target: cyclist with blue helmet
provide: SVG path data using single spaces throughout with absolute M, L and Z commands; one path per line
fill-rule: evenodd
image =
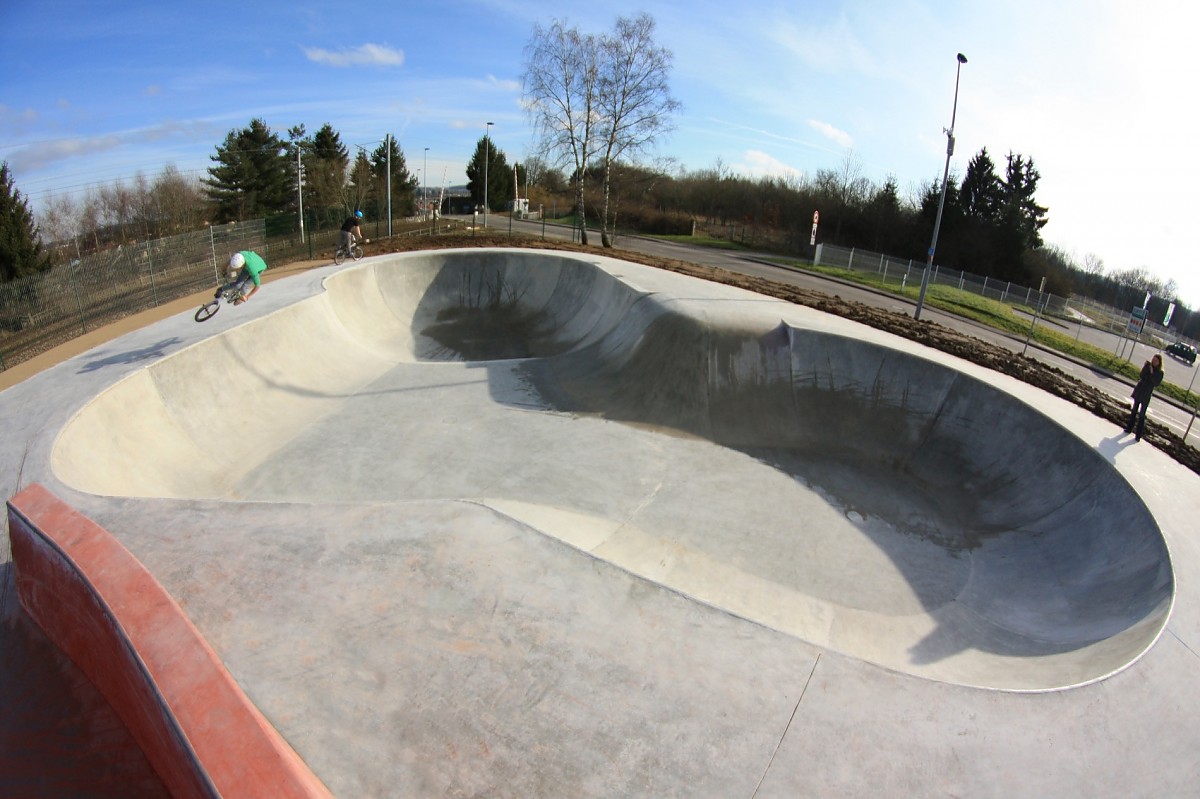
M 362 210 L 356 210 L 353 215 L 346 219 L 340 230 L 340 245 L 344 252 L 350 252 L 355 239 L 363 239 L 360 226 L 363 215 Z

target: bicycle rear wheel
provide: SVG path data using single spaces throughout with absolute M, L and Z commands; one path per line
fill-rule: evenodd
M 340 265 L 344 262 L 346 254 L 344 250 L 339 246 L 335 252 L 334 259 L 335 265 Z
M 200 307 L 196 312 L 194 316 L 195 321 L 202 322 L 207 320 L 217 313 L 220 307 L 220 299 L 215 299 L 210 302 Z

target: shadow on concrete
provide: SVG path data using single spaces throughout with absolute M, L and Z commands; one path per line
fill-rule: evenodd
M 179 337 L 172 337 L 140 348 L 108 354 L 106 350 L 101 350 L 78 370 L 80 374 L 89 373 L 114 365 L 125 365 L 160 359 L 168 354 L 168 350 L 182 341 Z
M 169 794 L 121 719 L 79 669 L 47 638 L 19 605 L 12 562 L 0 563 L 0 723 L 0 795 L 38 797 L 88 796 L 100 799 L 138 797 L 168 799 Z

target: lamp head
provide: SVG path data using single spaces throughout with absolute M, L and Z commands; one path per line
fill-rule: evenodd
M 961 53 L 957 53 L 957 59 L 958 63 L 963 64 L 967 63 L 967 58 Z

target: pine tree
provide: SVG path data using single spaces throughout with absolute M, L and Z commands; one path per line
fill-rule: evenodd
M 479 140 L 475 151 L 467 166 L 468 187 L 473 201 L 478 207 L 482 207 L 486 190 L 488 208 L 492 211 L 503 209 L 514 192 L 512 172 L 505 155 L 499 151 L 488 136 Z M 487 162 L 485 171 L 485 158 Z
M 1002 192 L 1002 212 L 1004 225 L 1010 228 L 1016 241 L 1025 249 L 1035 249 L 1043 245 L 1040 231 L 1048 222 L 1046 215 L 1048 208 L 1038 205 L 1034 198 L 1041 174 L 1035 168 L 1033 159 L 1009 152 L 1006 174 Z
M 205 179 L 206 191 L 216 204 L 218 221 L 228 221 L 253 219 L 293 208 L 296 200 L 289 146 L 273 133 L 261 119 L 254 119 L 246 129 L 229 131 L 224 142 L 210 158 L 216 165 L 208 169 L 210 177 Z
M 404 217 L 412 215 L 415 210 L 414 192 L 418 184 L 417 177 L 408 171 L 405 157 L 394 136 L 388 136 L 372 153 L 370 157 L 371 168 L 377 187 L 379 201 L 382 205 L 384 215 L 386 215 L 388 168 L 391 172 L 391 202 L 393 217 Z M 390 165 L 388 156 L 390 149 Z
M 967 167 L 960 191 L 963 212 L 967 217 L 986 222 L 994 222 L 999 215 L 1001 200 L 1001 184 L 995 170 L 995 165 L 984 147 L 972 158 Z
M 42 250 L 38 229 L 25 199 L 17 189 L 12 179 L 7 162 L 0 162 L 0 280 L 6 282 L 22 276 L 44 271 L 50 267 L 49 255 Z
M 304 157 L 305 173 L 305 195 L 312 208 L 323 208 L 352 205 L 346 192 L 350 159 L 348 150 L 341 140 L 339 133 L 328 122 L 317 131 Z
M 376 191 L 377 186 L 372 174 L 372 168 L 369 160 L 364 150 L 359 148 L 353 165 L 350 170 L 349 179 L 346 185 L 346 205 L 351 207 L 347 210 L 362 210 L 371 207 L 379 208 L 379 198 Z

